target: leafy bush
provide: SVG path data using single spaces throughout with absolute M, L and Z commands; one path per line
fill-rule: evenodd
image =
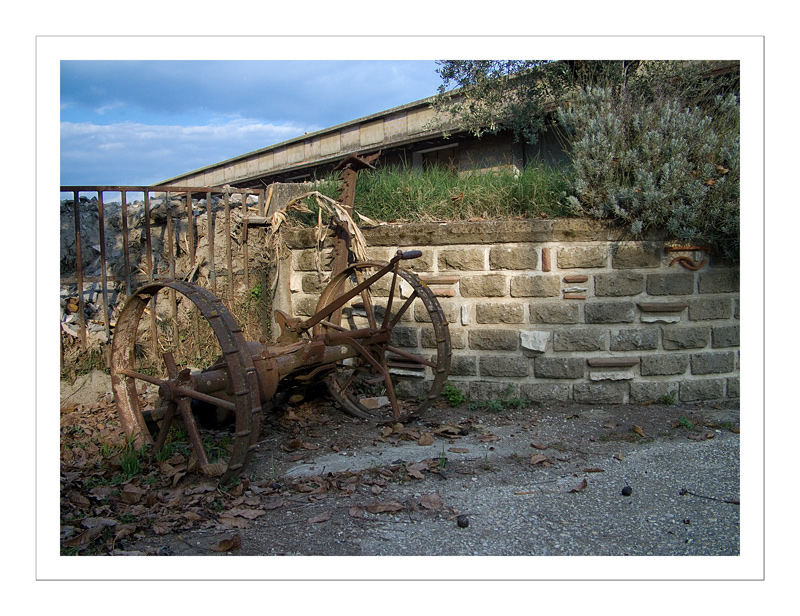
M 717 96 L 705 107 L 683 107 L 681 101 L 669 96 L 657 97 L 645 102 L 628 89 L 586 88 L 574 100 L 573 104 L 559 109 L 557 118 L 568 137 L 569 153 L 574 169 L 574 193 L 571 202 L 574 208 L 596 218 L 609 218 L 628 225 L 632 236 L 640 236 L 646 231 L 661 230 L 679 241 L 709 245 L 716 248 L 729 260 L 737 260 L 739 247 L 739 103 L 735 95 Z

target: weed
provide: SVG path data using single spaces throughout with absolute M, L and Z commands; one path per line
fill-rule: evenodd
M 451 407 L 457 407 L 462 405 L 467 399 L 466 395 L 459 389 L 447 382 L 442 391 L 442 394 L 447 400 Z
M 677 400 L 674 392 L 669 392 L 659 397 L 656 401 L 660 404 L 667 405 L 671 406 L 676 404 Z
M 684 417 L 680 417 L 678 421 L 679 425 L 684 428 L 688 430 L 693 430 L 694 426 L 693 424 L 688 418 Z

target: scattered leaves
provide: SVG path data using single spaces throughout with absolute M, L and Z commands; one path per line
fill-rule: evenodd
M 633 425 L 632 429 L 634 433 L 635 433 L 641 437 L 646 437 L 646 435 L 642 427 L 637 425 Z
M 233 551 L 241 548 L 241 536 L 237 533 L 228 539 L 224 539 L 215 544 L 210 547 L 211 550 L 217 552 L 224 552 Z
M 426 446 L 433 445 L 434 441 L 434 434 L 431 432 L 427 432 L 422 434 L 418 440 L 418 445 L 422 446 Z
M 403 505 L 401 503 L 394 501 L 377 502 L 367 506 L 366 505 L 366 510 L 370 513 L 377 513 L 394 512 L 399 511 L 403 509 Z
M 540 464 L 548 466 L 552 466 L 552 461 L 548 457 L 543 454 L 532 454 L 530 460 L 530 465 L 536 465 Z
M 586 487 L 587 487 L 588 483 L 586 479 L 583 479 L 583 480 L 569 491 L 571 493 L 575 493 L 583 491 Z
M 331 511 L 327 511 L 311 517 L 307 520 L 309 524 L 320 523 L 330 520 L 332 513 Z

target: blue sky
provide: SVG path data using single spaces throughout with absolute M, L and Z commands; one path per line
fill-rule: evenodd
M 311 132 L 430 96 L 441 83 L 434 61 L 294 61 L 282 60 L 260 61 L 111 61 L 93 60 L 60 62 L 61 185 L 145 185 Z

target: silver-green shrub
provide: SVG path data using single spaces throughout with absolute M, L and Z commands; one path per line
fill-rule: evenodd
M 712 246 L 728 260 L 739 260 L 739 101 L 733 93 L 708 98 L 702 107 L 689 105 L 671 95 L 646 97 L 625 88 L 586 87 L 558 110 L 558 120 L 567 137 L 568 151 L 575 173 L 571 203 L 574 209 L 594 217 L 611 219 L 626 224 L 634 237 L 650 231 L 663 231 L 669 238 Z

